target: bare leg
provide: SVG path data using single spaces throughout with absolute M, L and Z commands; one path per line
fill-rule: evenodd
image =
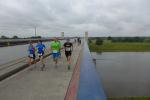
M 28 64 L 31 65 L 31 59 L 32 58 L 28 57 Z
M 42 70 L 44 70 L 45 66 L 43 58 L 43 56 L 40 57 L 40 58 L 42 65 L 41 71 Z
M 71 56 L 68 56 L 67 59 L 68 66 L 68 70 L 70 70 L 71 60 Z
M 33 60 L 34 68 L 36 68 L 36 62 L 34 58 Z
M 57 63 L 56 58 L 53 58 L 53 61 L 56 65 Z
M 55 66 L 57 69 L 58 58 L 55 58 Z
M 42 64 L 44 64 L 43 56 L 41 56 L 40 59 Z

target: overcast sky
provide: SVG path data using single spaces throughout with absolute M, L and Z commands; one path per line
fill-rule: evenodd
M 60 32 L 64 31 L 66 36 L 70 36 L 83 35 L 85 31 L 89 31 L 89 36 L 150 36 L 150 0 L 0 0 L 0 35 L 6 35 L 11 36 L 16 35 L 24 37 L 34 35 L 34 27 L 37 27 L 37 34 L 44 36 L 60 36 Z

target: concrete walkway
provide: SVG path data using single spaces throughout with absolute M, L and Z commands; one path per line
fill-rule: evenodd
M 52 60 L 52 56 L 48 57 L 45 59 L 46 65 L 46 67 L 44 71 L 41 71 L 41 63 L 37 63 L 36 66 L 37 64 L 36 69 L 34 65 L 33 65 L 21 72 L 20 72 L 6 80 L 0 82 L 0 100 L 63 100 L 65 96 L 73 70 L 73 68 L 75 65 L 80 52 L 82 47 L 75 44 L 74 45 L 74 49 L 72 57 L 72 61 L 71 70 L 68 71 L 67 69 L 66 58 L 63 51 L 62 56 L 59 60 L 59 63 L 57 68 L 55 67 L 53 62 Z

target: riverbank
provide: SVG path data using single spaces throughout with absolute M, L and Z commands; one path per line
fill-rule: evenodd
M 140 90 L 138 87 L 138 85 L 144 87 L 146 88 L 146 85 L 140 85 L 143 78 L 144 82 L 145 84 L 147 80 L 145 76 L 144 76 L 147 69 L 145 69 L 145 71 L 142 70 L 144 70 L 143 66 L 146 68 L 148 68 L 148 66 L 143 64 L 146 64 L 145 59 L 146 61 L 146 57 L 142 56 L 135 55 L 132 53 L 130 53 L 134 55 L 129 56 L 128 57 L 130 58 L 126 58 L 127 56 L 121 56 L 122 55 L 122 52 L 128 53 L 132 52 L 136 52 L 140 53 L 141 52 L 146 52 L 141 54 L 144 55 L 147 51 L 147 54 L 145 55 L 149 54 L 148 52 L 150 52 L 150 43 L 142 42 L 131 42 L 133 43 L 125 42 L 114 42 L 116 43 L 109 41 L 103 41 L 103 44 L 101 45 L 97 45 L 96 46 L 95 41 L 92 41 L 89 45 L 91 52 L 105 52 L 100 54 L 100 57 L 96 56 L 98 57 L 97 66 L 96 68 L 100 68 L 99 70 L 101 74 L 101 78 L 105 85 L 106 89 L 109 89 L 107 92 L 109 91 L 112 95 L 109 95 L 107 99 L 110 100 L 150 100 L 150 97 L 145 97 L 141 96 L 141 95 L 136 97 L 124 96 L 115 96 L 112 93 L 118 93 L 110 90 L 118 90 L 120 93 L 120 90 L 116 89 L 116 87 L 120 88 L 122 92 L 122 94 L 124 90 L 128 88 L 131 91 L 133 90 L 133 92 L 128 92 L 129 94 L 136 93 L 134 91 L 141 91 L 145 92 L 147 90 Z M 133 62 L 138 62 L 140 62 L 135 64 L 135 68 L 133 67 L 134 65 L 133 63 L 131 65 L 132 59 L 134 59 Z M 141 63 L 142 59 L 141 61 L 140 57 L 144 57 L 145 58 L 143 63 Z M 117 59 L 115 58 L 117 58 L 116 54 L 122 57 Z M 128 80 L 128 81 L 127 83 L 124 81 L 122 80 Z M 125 87 L 125 84 L 126 86 L 129 82 L 129 86 Z M 113 55 L 111 55 L 110 52 L 112 53 L 116 53 Z M 123 83 L 117 83 L 118 81 L 118 80 Z M 134 89 L 129 87 L 135 87 L 135 89 Z M 133 80 L 137 78 L 135 77 L 138 77 L 137 80 Z M 137 83 L 135 84 L 131 84 L 135 82 Z M 107 77 L 111 76 L 110 79 Z M 119 75 L 120 79 L 118 79 L 118 77 Z M 115 80 L 114 77 L 116 78 L 116 81 L 114 81 Z M 115 86 L 114 83 L 118 85 Z M 144 96 L 148 96 L 150 95 L 146 95 Z M 98 54 L 99 53 L 95 54 L 98 55 Z M 122 63 L 123 61 L 124 63 L 124 64 Z M 111 73 L 111 74 L 108 73 L 112 72 Z M 137 81 L 138 79 L 139 81 L 139 82 Z M 133 58 L 131 57 L 134 56 Z M 114 68 L 117 67 L 116 69 Z M 128 73 L 127 75 L 125 74 Z M 118 86 L 123 86 L 121 87 Z M 121 53 L 119 53 L 120 51 Z M 140 79 L 141 77 L 142 79 Z M 104 55 L 105 54 L 107 55 Z M 139 59 L 136 59 L 137 58 Z M 113 59 L 115 60 L 112 60 Z M 101 67 L 98 67 L 99 66 Z M 138 76 L 139 75 L 141 76 Z M 133 78 L 134 77 L 136 78 Z M 113 78 L 113 81 L 112 80 Z
M 114 42 L 116 43 L 110 42 L 106 42 L 104 41 L 102 45 L 96 45 L 94 42 L 90 43 L 89 42 L 89 47 L 91 52 L 150 52 L 150 43 L 140 42 L 135 42 L 131 43 L 127 42 L 129 43 L 125 42 L 127 43 L 121 42 Z
M 0 39 L 0 47 L 4 47 L 13 46 L 20 45 L 24 45 L 29 43 L 29 41 L 33 41 L 31 42 L 36 43 L 40 40 L 42 40 L 44 42 L 51 41 L 51 39 L 46 39 L 43 38 L 39 39 Z

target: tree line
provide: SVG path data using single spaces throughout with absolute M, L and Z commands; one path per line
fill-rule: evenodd
M 94 40 L 96 45 L 102 45 L 104 40 L 108 41 L 116 43 L 114 42 L 131 42 L 129 43 L 136 42 L 150 42 L 150 37 L 112 37 L 108 36 L 110 37 L 90 37 L 89 39 L 89 43 L 90 43 Z
M 21 38 L 21 37 L 15 35 L 11 37 L 10 37 L 3 35 L 0 37 L 0 39 L 30 39 L 43 38 L 40 36 L 34 36 L 25 38 Z

